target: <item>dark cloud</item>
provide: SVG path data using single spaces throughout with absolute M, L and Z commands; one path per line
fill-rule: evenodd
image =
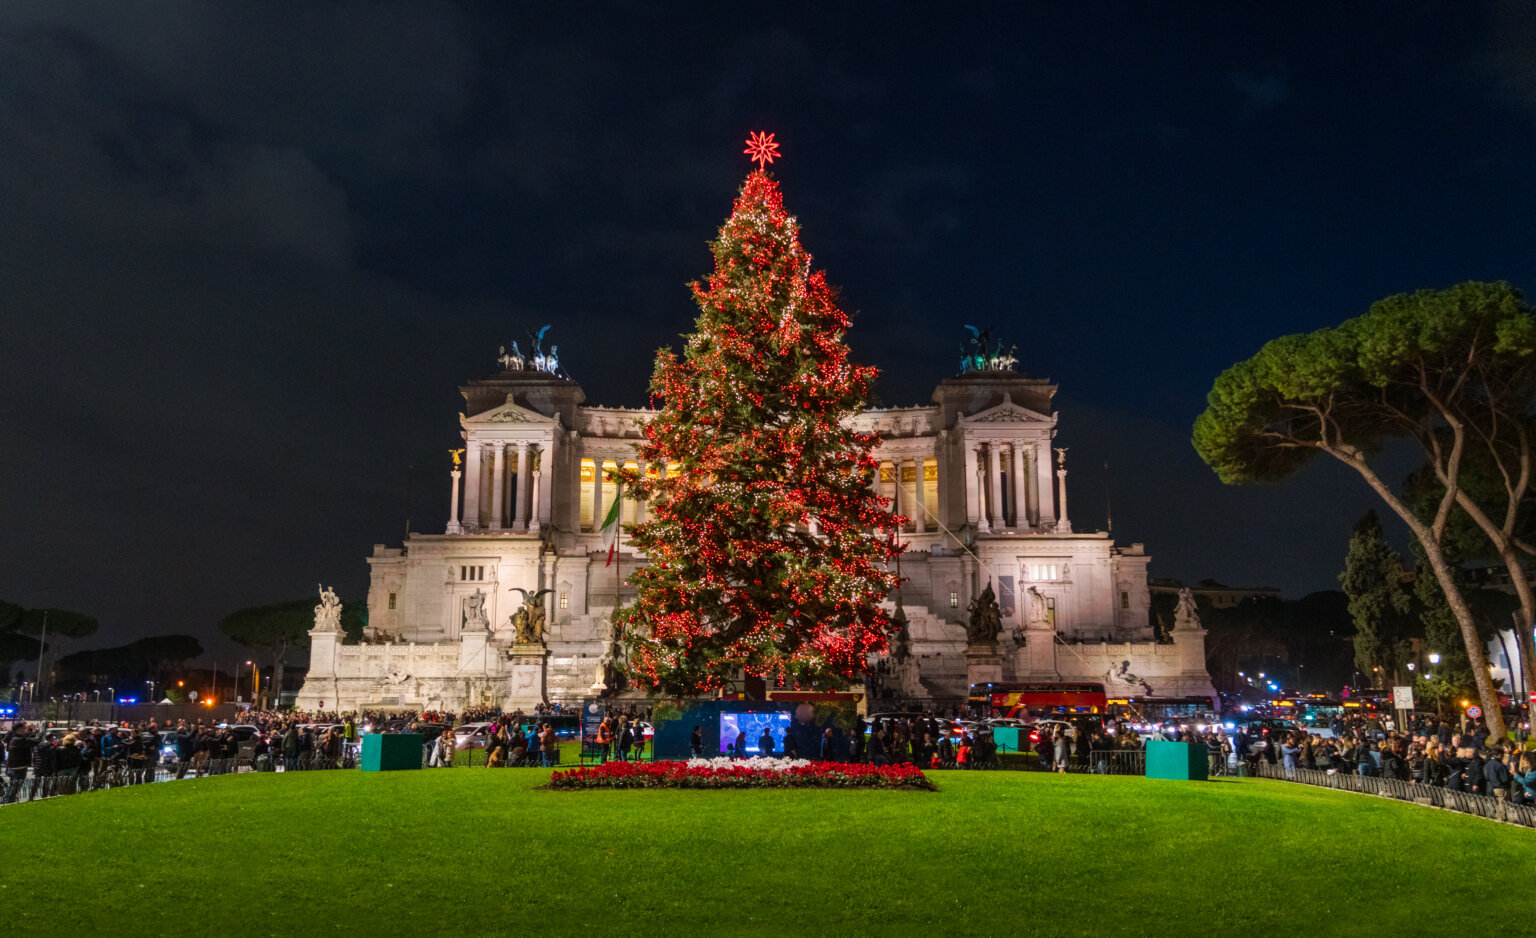
M 1147 542 L 1157 574 L 1271 583 L 1293 593 L 1331 586 L 1347 528 L 1365 506 L 1351 480 L 1320 466 L 1273 490 L 1223 489 L 1188 448 L 1188 428 L 1214 375 L 1276 334 L 1334 323 L 1390 292 L 1478 277 L 1536 283 L 1530 252 L 1529 130 L 1483 99 L 1490 74 L 1505 102 L 1534 102 L 1522 7 L 1434 8 L 1392 23 L 1348 7 L 1293 27 L 1237 11 L 1180 19 L 1125 4 L 1108 20 L 1037 4 L 966 16 L 919 5 L 820 10 L 813 23 L 781 10 L 677 12 L 640 4 L 564 9 L 406 3 L 217 4 L 18 1 L 0 6 L 0 314 L 4 326 L 0 432 L 1 598 L 95 612 L 115 643 L 176 630 L 203 636 L 231 608 L 305 594 L 319 578 L 361 595 L 369 545 L 442 524 L 459 383 L 492 369 L 496 345 L 549 322 L 564 363 L 598 404 L 643 404 L 654 348 L 675 344 L 695 315 L 685 284 L 709 272 L 708 247 L 747 169 L 740 142 L 751 129 L 777 132 L 785 157 L 774 168 L 809 247 L 855 316 L 853 354 L 880 367 L 883 404 L 922 404 L 953 366 L 965 322 L 995 325 L 1031 371 L 1058 379 L 1076 519 L 1101 524 L 1104 460 L 1111 462 L 1116 535 Z M 1304 96 L 1287 64 L 1306 63 Z M 1445 80 L 1477 69 L 1485 85 Z

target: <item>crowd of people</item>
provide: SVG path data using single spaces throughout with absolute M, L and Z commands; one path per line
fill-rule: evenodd
M 883 718 L 861 725 L 859 732 L 847 732 L 833 725 L 820 728 L 816 737 L 806 741 L 794 732 L 786 733 L 780 743 L 767 729 L 756 741 L 756 754 L 839 762 L 865 762 L 875 765 L 909 764 L 932 769 L 1000 769 L 1000 746 L 992 729 L 986 725 L 968 726 L 951 720 L 930 714 L 919 717 Z M 1086 767 L 1091 751 L 1139 747 L 1140 741 L 1133 732 L 1110 733 L 1082 721 L 1082 726 L 1063 722 L 1043 722 L 1036 727 L 1030 742 L 1040 768 L 1063 773 L 1074 760 Z M 746 731 L 739 731 L 735 739 L 726 741 L 726 751 L 734 758 L 745 758 L 750 751 Z M 702 730 L 696 726 L 692 742 L 695 755 L 702 754 Z
M 537 706 L 532 714 L 485 707 L 455 712 L 335 712 L 245 711 L 239 727 L 192 721 L 46 728 L 19 722 L 0 736 L 0 798 L 5 802 L 152 781 L 158 777 L 216 774 L 235 770 L 236 763 L 260 771 L 345 767 L 355 764 L 363 732 L 375 731 L 416 732 L 424 734 L 424 760 L 431 767 L 453 767 L 465 742 L 453 729 L 463 723 L 488 723 L 473 745 L 485 744 L 485 766 L 552 766 L 560 763 L 560 738 L 550 720 L 570 709 L 553 704 Z M 1508 740 L 1493 740 L 1480 720 L 1457 732 L 1449 723 L 1419 716 L 1401 729 L 1375 718 L 1338 719 L 1328 735 L 1283 727 L 1267 732 L 1239 724 L 1168 728 L 1164 737 L 1206 746 L 1213 774 L 1237 774 L 1242 763 L 1277 765 L 1276 773 L 1294 776 L 1298 770 L 1377 777 L 1492 797 L 1511 804 L 1536 806 L 1536 754 Z M 999 746 L 991 727 L 929 716 L 880 719 L 851 733 L 836 725 L 802 726 L 777 738 L 766 728 L 755 742 L 757 755 L 930 768 L 987 769 L 1001 767 Z M 1140 735 L 1126 725 L 1046 720 L 1020 731 L 1037 757 L 1028 764 L 1059 773 L 1074 765 L 1106 772 L 1111 752 L 1142 748 Z M 586 754 L 602 761 L 645 758 L 649 707 L 612 707 L 585 741 Z M 724 741 L 731 757 L 745 758 L 749 750 L 746 732 Z M 693 727 L 692 755 L 704 756 L 702 728 Z
M 1302 731 L 1287 732 L 1274 742 L 1254 742 L 1239 735 L 1223 754 L 1224 760 L 1235 766 L 1237 758 L 1262 759 L 1272 765 L 1278 763 L 1287 776 L 1293 776 L 1298 769 L 1376 777 L 1491 797 L 1511 804 L 1536 806 L 1536 752 L 1522 750 L 1513 740 L 1491 740 L 1486 726 L 1479 725 L 1464 732 L 1455 732 L 1449 723 L 1422 725 L 1401 731 L 1359 726 L 1342 728 L 1341 734 L 1328 739 Z
M 175 761 L 177 778 L 190 773 L 198 776 L 226 772 L 240 745 L 234 730 L 181 720 L 162 728 L 155 720 L 132 725 L 105 725 L 83 726 L 64 731 L 45 731 L 42 727 L 20 722 L 0 736 L 4 773 L 3 800 L 7 803 L 38 796 L 39 791 L 67 794 L 101 787 L 144 783 L 155 780 L 155 769 L 167 761 Z M 174 760 L 165 757 L 168 747 L 174 752 Z

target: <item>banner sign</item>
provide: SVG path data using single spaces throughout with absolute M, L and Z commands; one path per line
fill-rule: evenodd
M 606 705 L 596 698 L 585 698 L 582 703 L 581 720 L 581 736 L 584 741 L 596 740 L 599 727 L 606 714 Z
M 1393 691 L 1394 708 L 1401 710 L 1410 710 L 1414 709 L 1413 686 L 1394 686 Z

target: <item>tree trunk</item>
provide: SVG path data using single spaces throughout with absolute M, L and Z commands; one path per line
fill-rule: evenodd
M 1520 554 L 1508 530 L 1494 524 L 1483 509 L 1464 492 L 1458 491 L 1457 501 L 1488 538 L 1505 565 L 1520 604 L 1520 623 L 1515 629 L 1518 663 L 1510 661 L 1511 677 L 1519 668 L 1526 694 L 1536 690 L 1536 642 L 1533 638 L 1532 627 L 1536 620 L 1536 594 L 1520 561 Z M 1523 704 L 1511 686 L 1510 696 L 1517 707 Z
M 1505 739 L 1507 734 L 1497 692 L 1492 681 L 1483 644 L 1477 633 L 1475 621 L 1438 543 L 1421 537 L 1421 544 L 1461 631 L 1486 722 L 1494 739 Z
M 1487 657 L 1471 611 L 1455 581 L 1451 566 L 1445 557 L 1437 534 L 1442 533 L 1448 507 L 1442 501 L 1442 510 L 1438 512 L 1436 526 L 1426 525 L 1390 488 L 1359 454 L 1330 447 L 1322 447 L 1325 451 L 1356 471 L 1378 495 L 1408 526 L 1421 545 L 1461 632 L 1484 715 L 1493 738 L 1504 739 L 1507 733 L 1497 692 L 1488 671 Z M 1455 473 L 1449 472 L 1444 482 L 1452 499 L 1461 494 L 1456 485 Z

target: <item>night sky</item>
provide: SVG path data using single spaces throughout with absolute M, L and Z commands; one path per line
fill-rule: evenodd
M 362 599 L 369 545 L 444 526 L 461 382 L 494 372 L 497 346 L 547 323 L 564 365 L 595 405 L 644 406 L 653 351 L 690 329 L 696 311 L 684 285 L 711 270 L 708 246 L 749 168 L 742 142 L 750 130 L 774 131 L 784 156 L 773 168 L 810 249 L 854 316 L 853 355 L 880 368 L 880 404 L 920 405 L 955 367 L 967 324 L 995 326 L 1029 373 L 1057 380 L 1072 520 L 1079 531 L 1104 527 L 1108 500 L 1117 540 L 1146 542 L 1154 575 L 1278 586 L 1291 596 L 1336 586 L 1350 525 L 1373 501 L 1357 479 L 1319 463 L 1282 488 L 1224 489 L 1190 448 L 1189 429 L 1216 374 L 1276 335 L 1334 324 L 1394 292 L 1493 278 L 1536 290 L 1532 164 L 1536 110 L 1536 17 L 1516 3 L 1282 4 L 1265 13 L 1214 3 L 999 4 L 990 12 L 937 4 L 584 4 L 552 14 L 512 4 L 8 2 L 0 7 L 0 599 L 88 611 L 101 619 L 100 646 L 167 632 L 195 633 L 216 653 L 213 623 L 240 606 L 312 595 L 318 580 Z

